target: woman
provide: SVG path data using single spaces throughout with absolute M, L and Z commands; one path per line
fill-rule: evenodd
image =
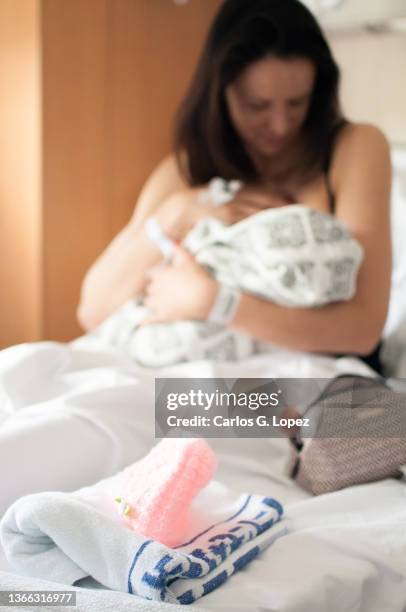
M 365 249 L 365 257 L 359 276 L 356 296 L 350 301 L 331 304 L 317 309 L 286 308 L 248 294 L 244 294 L 230 325 L 237 330 L 288 349 L 337 354 L 358 354 L 378 368 L 376 349 L 386 317 L 390 284 L 391 257 L 389 221 L 390 161 L 388 145 L 382 133 L 374 126 L 347 122 L 341 114 L 338 98 L 339 72 L 322 32 L 310 12 L 298 0 L 227 0 L 213 22 L 190 88 L 179 110 L 175 127 L 175 154 L 164 160 L 153 173 L 143 189 L 131 220 L 91 268 L 84 281 L 78 315 L 85 330 L 92 329 L 132 295 L 145 291 L 148 305 L 154 314 L 147 322 L 161 322 L 182 319 L 205 319 L 216 297 L 218 285 L 186 252 L 180 250 L 177 265 L 155 268 L 146 278 L 145 271 L 159 261 L 160 255 L 145 233 L 144 222 L 153 213 L 171 238 L 180 239 L 208 211 L 199 202 L 198 195 L 203 185 L 216 176 L 242 179 L 247 186 L 231 204 L 210 211 L 210 215 L 232 223 L 261 209 L 296 202 L 305 203 L 317 210 L 333 213 L 344 223 Z M 172 286 L 177 286 L 177 301 L 172 300 Z
M 212 177 L 240 178 L 246 186 L 229 205 L 211 209 L 209 214 L 231 224 L 264 208 L 299 202 L 336 215 L 364 247 L 365 256 L 358 278 L 357 293 L 352 300 L 315 308 L 287 308 L 244 293 L 229 326 L 246 334 L 288 349 L 322 353 L 368 355 L 378 343 L 386 315 L 391 270 L 389 226 L 390 162 L 387 142 L 378 128 L 343 121 L 337 98 L 338 70 L 322 34 L 312 15 L 296 0 L 227 0 L 215 18 L 193 80 L 177 116 L 174 153 L 157 167 L 142 191 L 132 219 L 90 269 L 84 281 L 78 315 L 85 330 L 93 329 L 130 297 L 144 291 L 153 314 L 148 322 L 206 318 L 217 296 L 218 284 L 180 247 L 174 264 L 152 268 L 163 256 L 145 232 L 144 223 L 152 214 L 173 239 L 180 240 L 207 211 L 197 197 Z M 73 490 L 111 474 L 143 455 L 151 441 L 153 381 L 139 382 L 123 368 L 113 368 L 99 356 L 51 342 L 12 348 L 0 353 L 0 376 L 4 393 L 5 422 L 0 431 L 0 463 L 3 467 L 0 515 L 20 495 L 43 490 Z M 243 474 L 247 451 L 230 439 L 231 473 Z M 269 453 L 268 446 L 262 451 L 256 439 L 255 453 Z M 240 457 L 245 462 L 235 469 Z

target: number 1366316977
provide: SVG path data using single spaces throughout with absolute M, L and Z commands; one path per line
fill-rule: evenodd
M 10 590 L 8 591 L 0 591 L 0 607 L 4 606 L 9 607 L 15 606 L 18 607 L 27 607 L 37 605 L 42 607 L 51 606 L 76 606 L 76 591 L 36 590 L 31 591 L 27 590 Z

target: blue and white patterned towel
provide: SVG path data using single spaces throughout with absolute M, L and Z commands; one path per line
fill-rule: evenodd
M 288 521 L 283 518 L 283 509 L 280 503 L 271 497 L 233 494 L 218 483 L 212 482 L 196 499 L 192 508 L 192 523 L 186 536 L 185 543 L 175 548 L 170 548 L 135 533 L 124 526 L 111 511 L 107 500 L 101 498 L 96 485 L 71 494 L 54 492 L 39 493 L 23 497 L 10 507 L 0 524 L 0 537 L 7 559 L 16 570 L 26 575 L 71 585 L 90 576 L 93 586 L 102 585 L 108 588 L 138 595 L 147 599 L 172 603 L 189 604 L 220 586 L 234 573 L 244 567 L 278 538 L 288 532 Z

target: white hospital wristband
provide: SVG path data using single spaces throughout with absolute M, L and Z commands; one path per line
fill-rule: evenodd
M 220 284 L 214 303 L 208 315 L 207 319 L 208 321 L 223 325 L 227 325 L 232 321 L 240 303 L 241 295 L 239 290 Z

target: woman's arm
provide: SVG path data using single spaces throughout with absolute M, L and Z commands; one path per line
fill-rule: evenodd
M 172 194 L 186 187 L 178 171 L 174 157 L 164 159 L 147 181 L 138 199 L 133 216 L 128 224 L 116 237 L 90 268 L 83 281 L 77 315 L 80 325 L 87 331 L 95 327 L 131 296 L 141 292 L 145 285 L 144 271 L 161 259 L 161 254 L 155 246 L 142 232 L 144 221 L 149 216 Z M 170 216 L 174 223 L 177 208 L 174 204 Z
M 367 354 L 378 342 L 386 318 L 391 276 L 391 256 L 389 210 L 390 180 L 391 171 L 388 145 L 380 131 L 370 126 L 351 126 L 341 138 L 337 146 L 332 169 L 332 179 L 336 200 L 336 215 L 347 226 L 364 247 L 365 255 L 358 277 L 356 297 L 347 302 L 339 302 L 316 308 L 288 308 L 244 293 L 230 326 L 235 329 L 254 337 L 291 349 L 327 353 L 352 353 Z M 188 254 L 180 248 L 178 261 L 167 269 L 155 270 L 146 289 L 147 297 L 146 301 L 153 313 L 147 322 L 166 322 L 181 319 L 206 319 L 212 307 L 218 287 L 216 281 Z M 172 298 L 173 286 L 177 288 L 177 301 Z
M 80 302 L 77 314 L 81 326 L 88 331 L 94 328 L 132 296 L 143 293 L 146 285 L 146 272 L 162 259 L 162 254 L 146 233 L 144 227 L 145 220 L 153 214 L 163 231 L 174 240 L 182 240 L 197 221 L 208 214 L 215 216 L 226 223 L 232 223 L 259 210 L 271 202 L 272 196 L 265 196 L 252 190 L 243 189 L 242 195 L 218 210 L 199 204 L 198 193 L 202 188 L 188 187 L 182 181 L 173 158 L 169 158 L 162 162 L 148 180 L 141 194 L 132 218 L 128 224 L 114 239 L 92 266 L 86 275 L 82 285 Z
M 332 166 L 332 183 L 336 199 L 336 215 L 349 229 L 364 247 L 365 255 L 358 277 L 356 296 L 350 301 L 331 304 L 316 309 L 286 308 L 244 294 L 231 326 L 240 331 L 287 348 L 307 351 L 367 354 L 378 343 L 386 318 L 390 290 L 391 270 L 390 214 L 390 196 L 391 168 L 389 150 L 385 137 L 378 129 L 368 125 L 356 125 L 346 128 L 337 145 Z

